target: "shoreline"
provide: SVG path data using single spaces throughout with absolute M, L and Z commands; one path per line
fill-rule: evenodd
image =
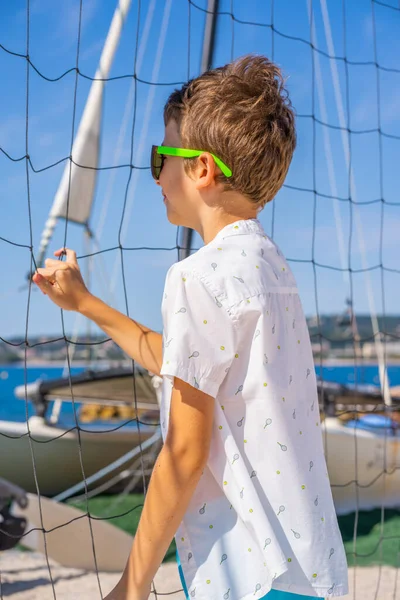
M 356 366 L 355 361 L 350 358 L 339 359 L 337 358 L 328 358 L 321 361 L 318 359 L 314 359 L 314 365 L 319 368 L 322 361 L 322 367 L 349 366 Z M 65 361 L 47 361 L 36 360 L 32 361 L 27 361 L 27 368 L 60 368 L 65 366 Z M 94 363 L 96 367 L 113 368 L 121 368 L 131 366 L 131 362 L 129 359 L 126 361 L 115 361 L 99 360 Z M 20 362 L 0 363 L 0 369 L 21 368 L 25 365 L 24 361 L 18 361 Z M 362 361 L 360 359 L 357 363 L 358 368 L 365 366 L 378 366 L 378 360 L 369 358 Z M 387 359 L 386 366 L 388 367 L 400 365 L 400 358 Z M 81 361 L 71 363 L 71 368 L 82 368 L 84 369 L 88 367 L 87 363 Z
M 322 367 L 339 366 L 355 366 L 355 360 L 350 358 L 348 360 L 347 358 L 343 359 L 332 358 L 322 360 Z M 370 358 L 366 359 L 357 361 L 357 367 L 370 366 L 378 366 L 378 359 L 373 359 Z M 400 365 L 400 358 L 387 359 L 385 364 L 387 367 Z M 314 365 L 318 367 L 320 366 L 320 361 L 318 359 L 314 359 Z
M 37 360 L 33 361 L 27 361 L 27 368 L 60 368 L 65 367 L 65 361 L 44 361 Z M 99 360 L 95 362 L 95 366 L 98 366 L 108 368 L 113 368 L 126 367 L 130 365 L 131 361 L 126 362 L 120 361 L 111 361 Z M 16 362 L 6 363 L 0 363 L 0 369 L 21 368 L 25 366 L 24 360 Z M 87 363 L 81 361 L 76 362 L 71 362 L 71 368 L 83 368 L 83 369 L 88 367 Z

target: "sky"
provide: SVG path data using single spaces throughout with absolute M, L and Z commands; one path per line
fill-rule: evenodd
M 356 313 L 399 314 L 398 232 L 399 226 L 400 71 L 398 67 L 400 11 L 396 0 L 387 0 L 387 6 L 368 0 L 313 0 L 311 28 L 308 0 L 220 0 L 213 67 L 248 53 L 266 54 L 282 68 L 297 117 L 298 144 L 284 187 L 259 216 L 267 234 L 272 236 L 290 263 L 297 281 L 306 315 L 338 313 L 344 311 L 346 298 L 352 294 Z M 134 171 L 129 182 L 129 167 L 99 171 L 90 225 L 104 254 L 78 260 L 90 290 L 108 303 L 159 332 L 162 328 L 160 307 L 166 271 L 177 259 L 177 228 L 168 222 L 159 188 L 153 183 L 148 167 L 151 144 L 161 143 L 164 135 L 162 109 L 169 94 L 190 77 L 199 75 L 207 0 L 133 0 L 110 74 L 114 79 L 106 84 L 103 110 L 100 167 L 129 164 L 132 138 Z M 0 260 L 2 267 L 0 291 L 0 337 L 6 340 L 26 334 L 58 337 L 64 333 L 86 333 L 89 322 L 74 313 L 65 312 L 63 321 L 60 310 L 26 281 L 31 259 L 30 244 L 35 256 L 66 162 L 45 169 L 70 155 L 75 94 L 76 98 L 75 132 L 89 92 L 91 81 L 67 71 L 76 65 L 80 0 L 29 0 L 29 57 L 36 69 L 28 68 L 25 56 L 27 52 L 27 0 L 15 0 L 0 6 Z M 115 7 L 115 0 L 83 0 L 78 64 L 81 74 L 94 76 Z M 82 257 L 90 253 L 81 226 L 60 220 L 50 243 L 47 256 L 66 242 Z M 327 6 L 331 42 L 323 21 L 323 7 Z M 35 172 L 26 164 L 25 153 L 29 153 Z M 198 249 L 203 243 L 196 233 L 193 246 Z M 124 248 L 122 268 L 119 240 Z M 355 133 L 340 130 L 343 123 Z M 135 67 L 138 79 L 136 86 L 132 77 Z M 100 333 L 94 324 L 90 331 Z

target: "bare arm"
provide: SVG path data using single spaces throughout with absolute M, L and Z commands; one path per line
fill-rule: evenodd
M 175 377 L 171 403 L 171 412 L 167 438 L 154 467 L 138 528 L 124 573 L 118 585 L 104 600 L 147 600 L 150 590 L 151 583 L 182 520 L 207 462 L 210 447 L 213 421 L 214 399 Z
M 159 375 L 162 363 L 162 335 L 132 320 L 127 316 L 112 308 L 90 293 L 84 283 L 77 260 L 76 252 L 70 249 L 60 249 L 53 254 L 60 258 L 66 254 L 66 261 L 46 259 L 46 268 L 38 268 L 32 279 L 45 294 L 62 309 L 77 311 L 92 320 L 121 347 L 123 351 L 149 371 Z
M 123 351 L 146 369 L 159 376 L 162 363 L 162 335 L 131 319 L 108 305 L 98 298 L 92 295 L 89 295 L 85 297 L 80 306 L 79 312 L 96 323 Z

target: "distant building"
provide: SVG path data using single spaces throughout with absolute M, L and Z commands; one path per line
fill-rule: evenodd
M 400 341 L 387 341 L 385 344 L 382 340 L 382 351 L 389 357 L 400 357 Z M 367 342 L 363 344 L 363 356 L 366 358 L 377 358 L 376 345 L 374 342 Z

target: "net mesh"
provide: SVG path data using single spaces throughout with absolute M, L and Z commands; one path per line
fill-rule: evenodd
M 316 315 L 310 330 L 319 376 L 326 377 L 325 345 L 338 341 L 324 329 L 325 310 L 339 310 L 347 298 L 353 351 L 349 357 L 355 386 L 361 383 L 365 359 L 359 348 L 369 342 L 381 344 L 383 367 L 388 367 L 387 343 L 397 341 L 399 332 L 387 325 L 387 314 L 394 311 L 399 271 L 395 257 L 395 224 L 399 205 L 396 190 L 400 127 L 395 112 L 400 70 L 396 65 L 395 38 L 389 45 L 385 36 L 394 36 L 400 23 L 400 4 L 373 0 L 362 8 L 362 24 L 352 2 L 346 0 L 326 6 L 326 0 L 305 2 L 295 19 L 286 18 L 294 8 L 290 1 L 242 3 L 237 0 L 220 0 L 217 15 L 216 45 L 213 62 L 216 66 L 252 50 L 266 54 L 290 75 L 288 85 L 297 114 L 299 145 L 289 175 L 277 199 L 265 208 L 260 218 L 266 230 L 282 248 L 295 273 L 306 308 Z M 141 321 L 143 303 L 157 304 L 165 269 L 181 255 L 180 231 L 166 224 L 164 233 L 154 232 L 154 221 L 164 218 L 156 190 L 150 191 L 151 179 L 147 162 L 147 149 L 162 133 L 162 105 L 170 91 L 198 73 L 207 11 L 206 0 L 181 0 L 173 6 L 170 0 L 161 4 L 137 0 L 131 7 L 111 76 L 106 78 L 102 153 L 99 166 L 94 216 L 98 224 L 90 230 L 96 247 L 79 255 L 80 264 L 100 271 L 100 260 L 113 275 L 105 284 L 122 300 L 121 310 Z M 60 59 L 39 55 L 38 21 L 45 18 L 40 2 L 28 2 L 18 18 L 25 28 L 25 49 L 17 51 L 11 42 L 0 44 L 0 72 L 14 73 L 19 92 L 19 106 L 2 105 L 4 114 L 12 121 L 16 112 L 15 134 L 25 141 L 23 150 L 10 143 L 7 134 L 0 138 L 0 173 L 26 182 L 14 197 L 23 218 L 10 237 L 6 227 L 0 225 L 0 250 L 4 264 L 14 265 L 32 273 L 37 267 L 37 239 L 63 168 L 69 164 L 71 173 L 73 143 L 84 104 L 101 47 L 89 48 L 84 35 L 96 3 L 85 0 L 69 3 L 74 15 L 70 45 Z M 73 350 L 88 347 L 95 355 L 110 342 L 109 338 L 78 340 L 67 334 L 71 316 L 59 310 L 59 335 L 32 342 L 32 323 L 40 330 L 40 300 L 34 297 L 31 281 L 15 298 L 24 320 L 24 337 L 18 341 L 11 335 L 0 337 L 4 345 L 24 351 L 25 387 L 32 353 L 39 345 L 51 348 L 62 340 L 70 385 L 74 421 L 86 506 L 84 517 L 89 524 L 100 598 L 104 597 L 98 573 L 92 527 L 93 519 L 113 519 L 140 511 L 139 505 L 120 515 L 117 511 L 99 518 L 89 513 L 90 494 L 85 473 L 81 434 L 85 430 L 80 421 L 72 383 Z M 376 484 L 376 479 L 359 485 L 356 435 L 354 431 L 354 478 L 336 487 L 354 486 L 356 508 L 353 531 L 353 551 L 347 554 L 353 567 L 376 554 L 379 571 L 371 598 L 380 598 L 384 542 L 391 539 L 395 568 L 400 566 L 400 535 L 387 535 L 386 509 L 382 500 L 378 546 L 363 554 L 357 550 L 359 521 L 358 490 Z M 47 151 L 46 139 L 37 140 L 41 133 L 32 109 L 41 97 L 46 99 L 53 125 L 61 116 L 71 127 L 62 129 L 61 158 Z M 55 233 L 55 247 L 77 247 L 77 227 L 66 218 Z M 136 461 L 144 494 L 147 490 L 148 466 L 143 458 L 140 419 L 129 419 L 108 431 L 114 431 L 133 421 L 138 429 L 140 454 Z M 41 497 L 35 454 L 38 441 L 33 442 L 29 424 L 29 403 L 26 391 L 25 414 L 36 493 Z M 396 475 L 400 462 L 389 463 L 385 428 L 381 481 Z M 359 310 L 377 325 L 361 337 L 354 326 Z M 57 598 L 46 543 L 48 533 L 41 525 L 51 590 Z M 122 113 L 124 98 L 128 98 L 118 139 L 116 135 L 115 116 Z M 137 409 L 136 370 L 132 361 L 132 401 Z M 335 416 L 350 414 L 358 419 L 358 409 L 342 407 Z M 354 42 L 360 26 L 365 27 L 366 44 Z M 6 314 L 10 296 L 7 291 L 0 296 L 2 311 Z M 159 43 L 146 51 L 145 41 L 151 33 Z M 353 574 L 353 597 L 359 599 L 355 568 Z M 396 599 L 398 570 L 389 597 Z M 393 407 L 386 404 L 382 411 L 392 418 Z M 1 210 L 7 224 L 7 204 Z M 61 100 L 65 103 L 59 111 L 53 110 Z M 142 202 L 146 193 L 155 202 Z M 153 584 L 154 597 L 163 597 Z M 135 246 L 126 243 L 127 238 L 138 241 Z M 177 74 L 170 82 L 166 74 Z M 195 247 L 202 243 L 195 235 Z

